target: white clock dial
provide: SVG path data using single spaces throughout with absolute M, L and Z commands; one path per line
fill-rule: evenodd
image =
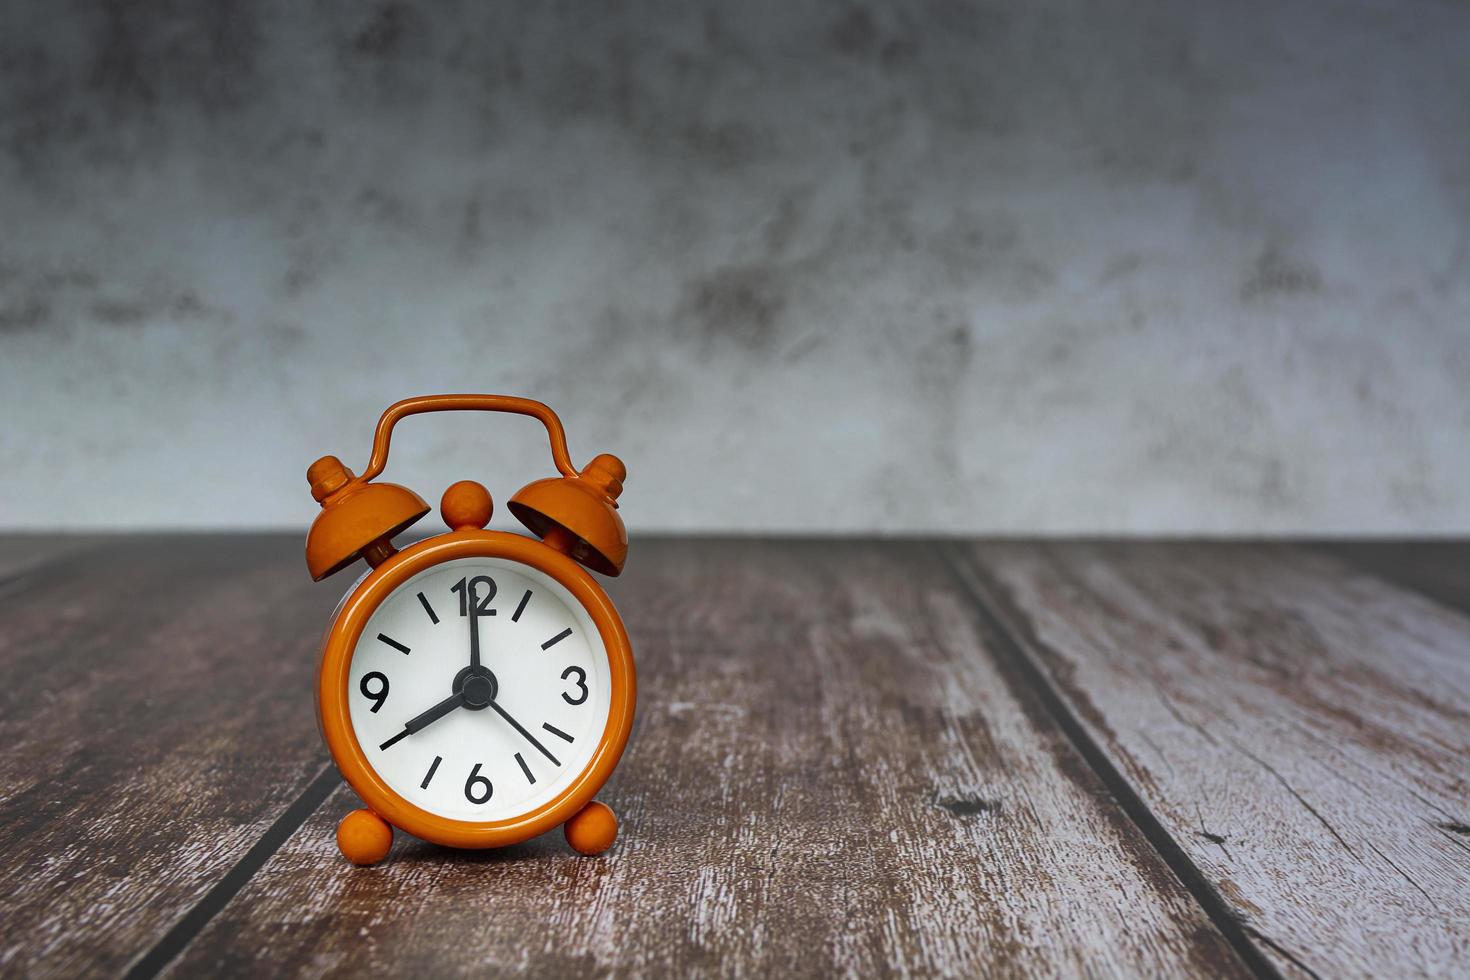
M 503 820 L 525 814 L 552 800 L 587 767 L 607 725 L 610 701 L 610 669 L 606 649 L 591 617 L 565 587 L 537 569 L 507 559 L 478 557 L 444 562 L 416 576 L 393 592 L 369 617 L 353 654 L 348 681 L 349 712 L 353 728 L 366 760 L 399 796 L 432 813 L 456 820 L 478 822 Z M 479 667 L 472 667 L 472 622 L 478 631 Z

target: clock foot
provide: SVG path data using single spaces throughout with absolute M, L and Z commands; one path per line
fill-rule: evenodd
M 564 824 L 564 833 L 568 842 L 573 849 L 586 856 L 594 856 L 603 853 L 613 844 L 618 832 L 618 821 L 612 810 L 604 804 L 593 800 Z
M 353 863 L 359 865 L 369 865 L 377 863 L 387 856 L 392 844 L 393 832 L 389 824 L 370 810 L 361 809 L 348 813 L 338 825 L 336 837 L 339 848 L 345 857 Z

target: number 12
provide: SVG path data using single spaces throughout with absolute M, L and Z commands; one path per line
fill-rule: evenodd
M 491 577 L 482 575 L 469 579 L 461 578 L 450 590 L 459 596 L 459 614 L 462 618 L 468 615 L 469 601 L 473 597 L 475 604 L 475 612 L 477 616 L 495 615 L 495 611 L 489 606 L 497 591 L 497 585 Z M 482 584 L 485 591 L 479 590 Z

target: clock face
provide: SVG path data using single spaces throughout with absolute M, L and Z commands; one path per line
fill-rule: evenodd
M 536 568 L 502 558 L 478 557 L 447 561 L 422 572 L 395 590 L 369 617 L 351 658 L 347 693 L 351 723 L 366 760 L 399 796 L 420 808 L 450 819 L 474 822 L 499 821 L 523 815 L 551 801 L 586 769 L 609 721 L 610 669 L 606 648 L 589 614 L 562 585 Z

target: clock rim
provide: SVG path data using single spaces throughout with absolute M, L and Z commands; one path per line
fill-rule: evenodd
M 520 843 L 563 824 L 591 801 L 614 771 L 631 733 L 636 695 L 636 678 L 630 643 L 623 623 L 607 594 L 573 559 L 538 540 L 513 533 L 465 528 L 427 539 L 399 551 L 365 576 L 345 595 L 328 626 L 321 649 L 316 688 L 318 725 L 338 770 L 364 803 L 387 822 L 426 841 L 462 848 L 488 848 Z M 417 574 L 449 561 L 477 557 L 499 558 L 531 566 L 559 582 L 584 607 L 598 630 L 608 655 L 610 682 L 608 718 L 599 743 L 586 766 L 561 793 L 545 804 L 515 817 L 483 822 L 458 820 L 427 811 L 399 795 L 374 769 L 358 741 L 350 719 L 348 682 L 352 655 L 370 616 L 388 597 Z

